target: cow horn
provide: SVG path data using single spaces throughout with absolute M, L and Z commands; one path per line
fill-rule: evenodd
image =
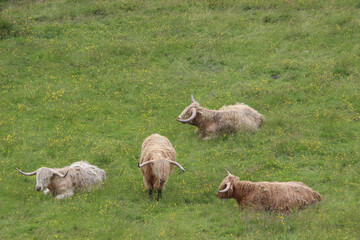
M 185 170 L 180 164 L 176 162 L 171 160 L 166 160 L 170 162 L 168 163 L 175 165 L 180 168 L 184 173 L 185 171 Z
M 228 175 L 233 176 L 235 175 L 232 175 L 225 167 L 226 172 L 227 170 Z
M 183 120 L 179 118 L 176 120 L 183 123 L 191 121 L 196 117 L 197 112 L 196 108 L 192 108 L 192 115 L 187 119 Z
M 68 175 L 68 169 L 65 174 L 61 174 L 60 172 L 53 170 L 53 173 L 58 176 L 62 178 L 66 177 L 67 173 Z
M 217 192 L 222 193 L 229 191 L 231 184 L 232 183 L 228 182 L 226 184 L 226 188 L 224 190 L 220 190 Z
M 22 174 L 27 176 L 31 176 L 36 174 L 38 172 L 36 171 L 29 173 L 23 172 L 16 167 L 17 171 Z
M 193 96 L 193 94 L 191 94 L 191 98 L 193 103 L 199 104 L 200 103 L 196 102 Z
M 155 161 L 156 160 L 152 160 L 145 162 L 137 166 L 140 168 L 148 164 L 154 163 Z

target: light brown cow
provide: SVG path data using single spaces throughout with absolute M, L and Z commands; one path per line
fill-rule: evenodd
M 265 120 L 263 116 L 255 110 L 247 105 L 242 103 L 237 103 L 234 105 L 224 106 L 217 110 L 210 110 L 206 108 L 200 106 L 200 104 L 195 101 L 193 95 L 191 95 L 192 103 L 187 107 L 183 111 L 176 120 L 182 123 L 193 125 L 197 127 L 201 137 L 205 140 L 211 139 L 216 137 L 224 133 L 233 133 L 242 130 L 253 132 L 259 129 Z
M 234 198 L 240 207 L 253 207 L 260 210 L 269 210 L 277 212 L 289 213 L 292 209 L 303 209 L 322 200 L 321 195 L 304 184 L 300 182 L 260 182 L 240 181 L 239 178 L 228 172 L 229 175 L 223 180 L 219 187 L 217 197 L 223 200 Z
M 185 171 L 183 167 L 178 163 L 176 161 L 176 154 L 175 150 L 169 140 L 165 137 L 158 134 L 153 134 L 146 138 L 143 143 L 139 163 L 138 165 L 142 173 L 145 186 L 149 191 L 149 197 L 152 197 L 152 193 L 153 189 L 159 190 L 158 191 L 157 201 L 161 196 L 162 192 L 169 177 L 172 174 L 174 166 L 178 167 L 183 171 Z

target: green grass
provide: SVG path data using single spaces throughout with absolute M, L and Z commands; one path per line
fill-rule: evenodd
M 360 165 L 359 161 L 360 131 L 360 3 L 355 0 L 266 0 L 140 1 L 51 0 L 0 1 L 0 239 L 307 239 L 360 239 Z M 243 180 L 258 181 L 302 181 L 323 195 L 321 204 L 288 215 L 240 210 L 234 200 L 223 203 L 216 196 L 217 188 L 226 174 L 225 167 Z M 180 124 L 174 120 L 191 101 L 191 92 L 202 106 L 213 109 L 238 102 L 246 103 L 267 117 L 265 125 L 256 134 L 244 133 L 228 135 L 209 141 L 202 141 L 191 126 Z M 108 171 L 103 189 L 61 201 L 35 191 L 35 178 L 22 176 L 15 171 L 16 166 L 25 171 L 32 171 L 43 166 L 62 167 L 83 159 Z M 137 165 L 142 141 L 153 132 L 168 137 L 176 149 L 178 162 L 187 170 L 184 174 L 177 170 L 170 178 L 160 202 L 149 200 Z

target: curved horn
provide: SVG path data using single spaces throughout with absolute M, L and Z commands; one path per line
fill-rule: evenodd
M 187 122 L 192 121 L 196 116 L 197 111 L 196 108 L 192 108 L 192 115 L 187 119 L 183 120 L 178 118 L 177 121 L 184 123 Z
M 58 176 L 62 178 L 66 177 L 67 173 L 68 175 L 68 169 L 67 172 L 65 174 L 61 174 L 60 172 L 53 170 L 53 173 Z
M 36 171 L 29 173 L 23 172 L 16 167 L 17 171 L 22 174 L 28 176 L 36 175 L 37 171 Z
M 228 175 L 233 176 L 235 175 L 232 175 L 225 167 L 226 172 L 227 170 Z
M 156 160 L 152 160 L 145 162 L 137 166 L 139 167 L 139 168 L 144 166 L 148 164 L 154 163 L 155 161 Z
M 184 172 L 185 172 L 185 170 L 180 164 L 176 162 L 171 160 L 166 160 L 171 164 L 176 165 L 178 167 Z
M 191 94 L 191 98 L 193 103 L 199 104 L 200 103 L 196 102 L 193 96 L 193 94 Z
M 232 183 L 228 182 L 226 184 L 226 188 L 224 190 L 220 190 L 217 192 L 222 193 L 229 191 L 231 184 Z

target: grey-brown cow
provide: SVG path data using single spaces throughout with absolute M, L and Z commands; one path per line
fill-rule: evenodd
M 217 110 L 210 110 L 206 108 L 200 106 L 200 104 L 195 101 L 193 95 L 191 95 L 192 103 L 187 107 L 183 111 L 176 120 L 182 123 L 193 125 L 197 127 L 201 137 L 205 140 L 211 139 L 216 137 L 224 133 L 231 133 L 239 131 L 237 130 L 255 131 L 259 129 L 265 120 L 263 116 L 255 110 L 247 105 L 242 103 L 237 103 L 234 105 L 224 106 Z

